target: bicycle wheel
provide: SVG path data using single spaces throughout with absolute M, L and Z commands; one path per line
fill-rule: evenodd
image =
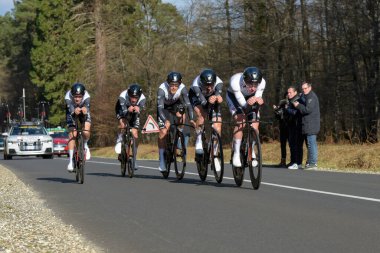
M 166 148 L 164 152 L 164 156 L 166 168 L 166 171 L 163 171 L 162 174 L 165 179 L 167 179 L 170 173 L 170 170 L 171 164 L 173 160 L 172 145 L 172 141 L 171 134 L 172 133 L 168 132 L 166 140 Z
M 85 156 L 84 143 L 83 136 L 81 135 L 79 135 L 78 142 L 77 153 L 78 151 L 77 169 L 77 177 L 80 184 L 83 184 L 84 180 L 84 172 Z
M 209 155 L 211 162 L 211 169 L 213 170 L 215 178 L 218 183 L 221 183 L 223 179 L 224 169 L 224 163 L 223 150 L 221 138 L 219 134 L 217 133 L 215 129 L 212 129 L 212 133 L 210 143 Z
M 124 177 L 126 173 L 126 168 L 128 159 L 127 156 L 127 146 L 126 144 L 127 142 L 125 134 L 123 134 L 121 146 L 120 163 L 121 161 L 121 176 Z
M 175 138 L 174 141 L 173 146 L 174 166 L 177 179 L 180 180 L 183 178 L 185 172 L 186 166 L 186 148 L 185 143 L 184 136 L 182 132 L 178 130 L 176 130 Z
M 254 189 L 256 190 L 260 187 L 262 171 L 262 159 L 261 144 L 260 142 L 258 133 L 256 129 L 252 128 L 250 131 L 249 136 L 248 158 L 248 164 L 250 175 L 251 182 Z
M 136 151 L 135 143 L 135 139 L 131 136 L 130 135 L 127 151 L 127 155 L 128 171 L 128 175 L 131 179 L 134 175 L 135 165 L 135 149 Z
M 244 141 L 241 145 L 240 156 L 242 166 L 241 167 L 237 167 L 233 166 L 232 160 L 233 154 L 233 150 L 231 153 L 231 158 L 232 168 L 234 180 L 237 186 L 239 187 L 242 185 L 244 177 L 245 165 L 245 158 L 244 160 L 245 154 L 244 150 L 245 152 Z
M 80 181 L 79 180 L 78 167 L 78 163 L 77 165 L 78 157 L 77 159 L 78 155 L 77 149 L 75 146 L 74 150 L 74 154 L 72 160 L 73 164 L 76 177 L 76 182 Z
M 203 151 L 203 154 L 196 154 L 196 158 L 195 158 L 197 166 L 198 173 L 201 180 L 201 181 L 205 181 L 206 177 L 207 177 L 208 165 L 208 154 L 207 145 L 205 139 L 205 134 L 206 133 L 202 132 Z

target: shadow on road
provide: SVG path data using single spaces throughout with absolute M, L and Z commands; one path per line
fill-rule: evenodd
M 211 186 L 225 188 L 223 187 L 234 188 L 241 188 L 243 187 L 238 187 L 234 184 L 219 183 L 210 180 L 213 180 L 211 179 L 209 180 L 211 181 L 200 181 L 200 179 L 186 178 L 181 179 L 183 180 L 178 180 L 175 178 L 170 178 L 167 180 L 171 183 L 179 183 L 192 184 L 198 186 Z
M 50 181 L 54 182 L 67 183 L 73 183 L 77 184 L 76 180 L 72 179 L 62 178 L 37 178 L 37 180 Z

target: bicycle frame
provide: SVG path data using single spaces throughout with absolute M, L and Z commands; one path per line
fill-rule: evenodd
M 75 119 L 76 129 L 74 130 L 76 134 L 74 138 L 75 143 L 73 160 L 74 164 L 74 168 L 76 175 L 76 181 L 82 184 L 83 184 L 84 180 L 84 170 L 86 158 L 86 152 L 84 146 L 84 142 L 83 131 L 87 131 L 86 130 L 82 130 L 81 126 L 79 129 L 79 118 L 78 115 Z
M 131 179 L 134 175 L 136 154 L 136 150 L 135 146 L 136 144 L 135 139 L 132 134 L 132 128 L 129 124 L 130 118 L 127 117 L 125 127 L 121 129 L 125 130 L 122 134 L 122 138 L 121 159 L 121 176 L 125 176 L 126 171 L 126 167 L 128 167 L 128 175 Z M 132 149 L 132 155 L 130 152 L 131 147 Z

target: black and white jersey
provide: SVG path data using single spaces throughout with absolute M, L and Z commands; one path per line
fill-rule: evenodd
M 201 104 L 205 104 L 207 102 L 206 99 L 207 98 L 212 95 L 216 95 L 217 96 L 222 95 L 222 92 L 223 82 L 217 75 L 216 80 L 212 90 L 208 93 L 207 92 L 206 86 L 201 83 L 200 79 L 200 75 L 198 75 L 193 81 L 191 88 L 191 89 L 201 102 Z
M 266 84 L 266 82 L 264 78 L 261 79 L 263 80 L 259 83 L 255 92 L 251 92 L 248 90 L 243 78 L 243 73 L 238 73 L 234 75 L 233 75 L 230 80 L 230 85 L 228 89 L 229 92 L 233 93 L 240 106 L 244 108 L 246 105 L 246 99 L 252 96 L 253 95 L 256 97 L 262 97 Z
M 80 103 L 81 104 L 76 105 L 74 101 L 74 97 L 72 95 L 70 90 L 68 91 L 67 91 L 65 96 L 65 100 L 69 113 L 72 114 L 74 113 L 75 108 L 80 107 L 86 107 L 89 114 L 90 108 L 90 96 L 88 92 L 86 90 L 82 100 Z
M 130 99 L 128 93 L 128 89 L 120 93 L 118 100 L 121 107 L 122 111 L 126 111 L 132 104 L 131 105 Z M 145 94 L 141 94 L 140 98 L 139 99 L 136 104 L 132 106 L 139 106 L 141 110 L 142 109 L 145 107 L 146 99 L 147 98 L 143 95 Z

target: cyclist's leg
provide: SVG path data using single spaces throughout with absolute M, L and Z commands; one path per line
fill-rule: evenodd
M 126 122 L 125 118 L 123 114 L 122 108 L 118 99 L 115 105 L 115 114 L 118 121 L 118 135 L 116 141 L 115 149 L 115 153 L 119 154 L 121 153 L 121 149 L 122 135 L 123 134 L 125 130 L 125 126 Z
M 68 152 L 69 150 L 69 163 L 67 167 L 67 170 L 71 172 L 74 170 L 73 159 L 75 143 L 76 132 L 75 129 L 75 123 L 70 113 L 66 109 L 66 115 L 67 127 L 69 131 Z
M 133 114 L 132 118 L 129 123 L 132 128 L 131 132 L 134 139 L 134 145 L 135 147 L 134 154 L 133 154 L 135 158 L 135 170 L 137 167 L 136 161 L 138 146 L 139 142 L 138 141 L 138 132 L 140 124 L 140 122 L 139 115 L 135 113 L 136 114 Z
M 212 115 L 212 121 L 217 121 L 220 123 L 214 123 L 213 126 L 216 131 L 217 131 L 220 136 L 221 136 L 222 125 L 221 120 L 222 122 L 222 116 L 220 110 L 220 109 L 217 110 L 219 111 L 214 111 Z M 220 108 L 220 103 L 218 107 L 219 108 Z
M 196 115 L 197 119 L 196 124 L 197 125 L 195 130 L 196 134 L 196 142 L 195 147 L 197 155 L 198 154 L 203 154 L 202 138 L 202 134 L 204 125 L 204 121 L 205 113 L 201 105 L 198 105 L 194 107 L 194 111 Z
M 86 160 L 90 160 L 91 156 L 89 147 L 88 146 L 88 141 L 90 137 L 91 123 L 91 122 L 86 121 L 84 125 L 84 129 L 85 131 L 83 132 L 84 140 L 84 147 L 86 150 Z
M 171 121 L 167 120 L 164 122 L 162 121 L 160 117 L 158 117 L 158 122 L 160 130 L 159 134 L 158 135 L 158 139 L 159 159 L 159 168 L 160 172 L 165 172 L 166 170 L 165 158 L 164 155 L 166 147 L 166 137 L 170 128 L 170 122 Z M 166 116 L 169 116 L 169 114 L 166 109 L 165 112 Z
M 236 167 L 241 167 L 240 153 L 240 149 L 243 137 L 243 132 L 244 124 L 242 123 L 238 123 L 240 124 L 235 125 L 234 129 L 233 140 L 233 148 L 234 152 L 233 159 L 233 165 Z M 235 122 L 243 122 L 245 119 L 245 115 L 241 113 L 239 114 L 234 115 L 234 118 Z
M 115 151 L 118 154 L 122 153 L 121 152 L 121 150 L 122 136 L 125 131 L 125 127 L 126 121 L 125 123 L 125 118 L 119 118 L 118 121 L 118 130 L 119 128 L 118 135 L 116 140 Z
M 227 93 L 227 103 L 230 111 L 234 119 L 234 122 L 239 123 L 234 126 L 233 139 L 233 148 L 234 154 L 232 158 L 232 162 L 234 167 L 241 167 L 240 152 L 240 148 L 243 136 L 243 132 L 244 124 L 242 123 L 245 119 L 245 116 L 242 110 L 235 97 L 232 93 L 228 92 Z
M 222 125 L 221 120 L 222 122 L 222 118 L 220 113 L 214 113 L 212 117 L 212 121 L 218 121 L 217 123 L 213 123 L 213 127 L 219 135 L 221 138 Z M 214 154 L 216 154 L 218 147 L 216 144 L 214 147 Z
M 259 112 L 258 110 L 254 110 L 252 114 L 249 115 L 248 120 L 254 122 L 250 125 L 256 130 L 257 134 L 257 137 L 260 137 L 258 136 L 259 132 Z M 254 151 L 254 147 L 256 142 L 256 140 L 252 140 L 252 152 L 253 166 L 257 166 L 257 164 L 256 155 Z

